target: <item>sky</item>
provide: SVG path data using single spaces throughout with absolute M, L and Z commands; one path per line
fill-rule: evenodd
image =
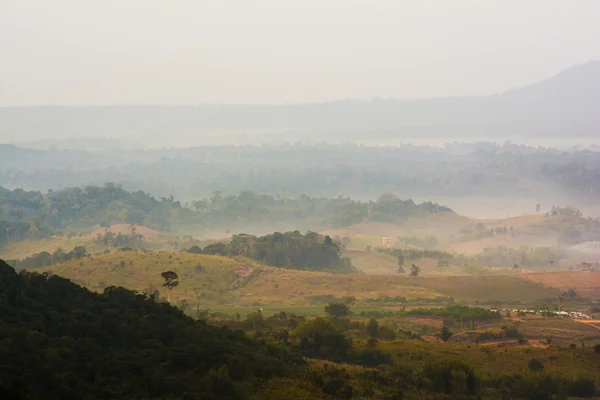
M 396 98 L 401 99 L 492 94 L 543 80 L 573 65 L 600 58 L 600 1 L 596 0 L 397 0 L 393 1 L 321 0 L 101 0 L 0 0 L 0 106 L 65 105 L 258 103 L 292 103 L 348 99 Z

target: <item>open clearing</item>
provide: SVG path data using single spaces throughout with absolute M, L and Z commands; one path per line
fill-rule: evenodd
M 441 296 L 439 292 L 414 284 L 409 280 L 394 276 L 353 274 L 334 274 L 315 272 L 287 270 L 263 267 L 255 272 L 255 276 L 240 290 L 240 304 L 246 305 L 257 304 L 301 304 L 306 302 L 308 298 L 314 296 L 333 295 L 337 297 L 353 296 L 359 299 L 372 299 L 387 296 L 403 296 L 410 299 L 421 298 L 433 298 Z
M 168 270 L 175 271 L 179 276 L 180 285 L 172 291 L 172 303 L 176 304 L 181 300 L 187 300 L 195 304 L 197 297 L 193 288 L 199 289 L 202 303 L 209 304 L 220 302 L 224 294 L 229 291 L 237 276 L 236 271 L 246 270 L 245 266 L 231 259 L 217 256 L 198 255 L 185 253 L 147 253 L 139 252 L 121 252 L 100 255 L 80 260 L 76 260 L 41 269 L 70 279 L 77 283 L 93 290 L 100 291 L 109 286 L 123 286 L 129 289 L 145 292 L 150 292 L 157 288 L 160 292 L 161 297 L 166 297 L 166 290 L 161 286 L 164 282 L 161 273 Z
M 600 299 L 600 272 L 574 271 L 564 271 L 562 272 L 534 273 L 528 274 L 522 274 L 518 275 L 519 278 L 541 284 L 545 286 L 554 288 L 562 292 L 566 291 L 569 289 L 575 289 L 576 293 L 580 296 L 592 299 Z
M 433 277 L 411 278 L 420 285 L 456 299 L 470 302 L 479 301 L 483 303 L 487 302 L 496 301 L 516 303 L 529 303 L 538 301 L 542 299 L 554 298 L 558 295 L 558 291 L 526 280 L 519 279 L 517 275 L 483 275 L 479 276 L 445 277 Z
M 130 235 L 130 225 L 126 224 L 114 224 L 107 228 L 99 228 L 91 232 L 89 235 L 95 238 L 98 234 L 104 235 L 106 232 L 110 232 L 114 234 L 119 234 Z M 149 239 L 154 237 L 160 235 L 160 232 L 145 226 L 135 225 L 136 233 L 144 236 L 144 238 Z
M 364 250 L 345 250 L 341 252 L 343 257 L 349 257 L 351 260 L 353 265 L 360 271 L 370 274 L 395 274 L 398 267 L 397 261 L 393 256 L 373 250 L 368 252 Z
M 524 279 L 520 279 L 515 275 L 444 277 L 412 277 L 404 275 L 374 275 L 352 274 L 344 275 L 313 272 L 284 270 L 273 268 L 263 268 L 241 291 L 241 300 L 254 301 L 260 304 L 297 304 L 305 301 L 306 297 L 331 294 L 338 297 L 353 296 L 359 299 L 376 298 L 384 296 L 402 296 L 408 299 L 444 297 L 454 297 L 456 301 L 474 302 L 479 301 L 484 304 L 487 302 L 498 301 L 517 304 L 522 303 L 530 304 L 544 299 L 557 298 L 559 291 Z
M 226 304 L 244 306 L 267 305 L 310 305 L 314 296 L 332 295 L 336 297 L 353 296 L 360 300 L 402 296 L 409 300 L 426 301 L 442 298 L 449 298 L 473 304 L 478 301 L 482 304 L 498 301 L 508 304 L 535 304 L 546 299 L 557 299 L 559 291 L 529 279 L 524 279 L 519 275 L 437 276 L 412 277 L 407 274 L 335 274 L 281 269 L 258 265 L 246 260 L 238 261 L 224 257 L 192 254 L 180 252 L 157 252 L 130 251 L 99 255 L 42 269 L 67 277 L 94 290 L 102 290 L 109 285 L 119 285 L 139 291 L 155 288 L 159 289 L 163 298 L 161 271 L 172 270 L 179 274 L 181 285 L 172 291 L 173 301 L 196 299 L 192 288 L 199 288 L 202 294 L 202 303 L 208 305 Z M 545 274 L 530 274 L 539 278 Z
M 40 240 L 25 240 L 17 242 L 9 242 L 2 247 L 0 254 L 0 258 L 9 260 L 12 259 L 23 259 L 34 254 L 45 252 L 52 253 L 56 252 L 59 248 L 66 252 L 73 250 L 77 246 L 85 246 L 87 249 L 91 243 L 89 238 L 75 237 L 68 239 L 67 237 L 59 236 L 49 238 L 45 238 Z

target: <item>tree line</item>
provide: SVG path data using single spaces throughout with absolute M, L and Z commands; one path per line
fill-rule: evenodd
M 177 221 L 188 219 L 194 212 L 184 208 L 173 198 L 163 198 L 159 200 L 142 191 L 128 192 L 118 185 L 108 183 L 102 187 L 92 186 L 69 188 L 57 191 L 49 190 L 46 194 L 36 191 L 27 191 L 20 189 L 10 190 L 0 187 L 0 225 L 3 229 L 0 233 L 0 244 L 13 240 L 21 240 L 26 238 L 37 239 L 55 234 L 69 235 L 98 225 L 106 227 L 118 223 L 142 225 L 168 232 Z
M 333 228 L 349 226 L 367 220 L 394 222 L 401 218 L 440 212 L 453 212 L 450 208 L 431 202 L 417 204 L 411 200 L 403 200 L 392 194 L 386 194 L 380 197 L 375 201 L 355 201 L 348 197 L 340 196 L 336 198 L 313 197 L 305 195 L 295 196 L 271 196 L 248 191 L 242 192 L 238 195 L 225 195 L 220 191 L 215 191 L 211 197 L 193 201 L 187 205 L 200 213 L 198 218 L 206 229 L 229 224 L 260 223 L 276 224 L 285 221 L 293 221 L 297 224 L 309 220 L 313 227 Z
M 356 272 L 348 257 L 341 257 L 341 245 L 329 236 L 324 236 L 314 232 L 309 232 L 302 234 L 298 231 L 282 233 L 278 232 L 258 237 L 253 235 L 243 234 L 233 235 L 230 242 L 226 243 L 220 242 L 208 245 L 202 249 L 194 245 L 187 251 L 191 253 L 218 255 L 231 257 L 242 256 L 261 262 L 268 265 L 280 268 L 341 273 Z

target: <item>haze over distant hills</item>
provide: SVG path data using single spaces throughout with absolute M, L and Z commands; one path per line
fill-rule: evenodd
M 123 105 L 100 107 L 12 107 L 0 108 L 0 136 L 3 142 L 26 143 L 30 141 L 70 139 L 77 137 L 96 138 L 115 138 L 143 142 L 146 147 L 154 145 L 198 145 L 208 143 L 229 143 L 270 141 L 313 140 L 408 140 L 416 138 L 445 139 L 493 139 L 499 141 L 520 137 L 543 138 L 591 138 L 600 131 L 600 113 L 596 112 L 600 100 L 600 61 L 591 61 L 570 68 L 546 80 L 526 87 L 488 96 L 410 100 L 377 99 L 371 100 L 351 100 L 317 103 L 271 105 L 184 105 L 147 106 Z

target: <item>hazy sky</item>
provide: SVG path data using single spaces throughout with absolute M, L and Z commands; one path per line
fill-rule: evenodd
M 303 102 L 338 99 L 383 97 L 406 98 L 494 93 L 544 79 L 574 64 L 600 58 L 600 0 L 413 0 L 409 1 L 299 0 L 51 0 L 0 0 L 0 106 L 53 104 L 58 105 L 153 104 Z

